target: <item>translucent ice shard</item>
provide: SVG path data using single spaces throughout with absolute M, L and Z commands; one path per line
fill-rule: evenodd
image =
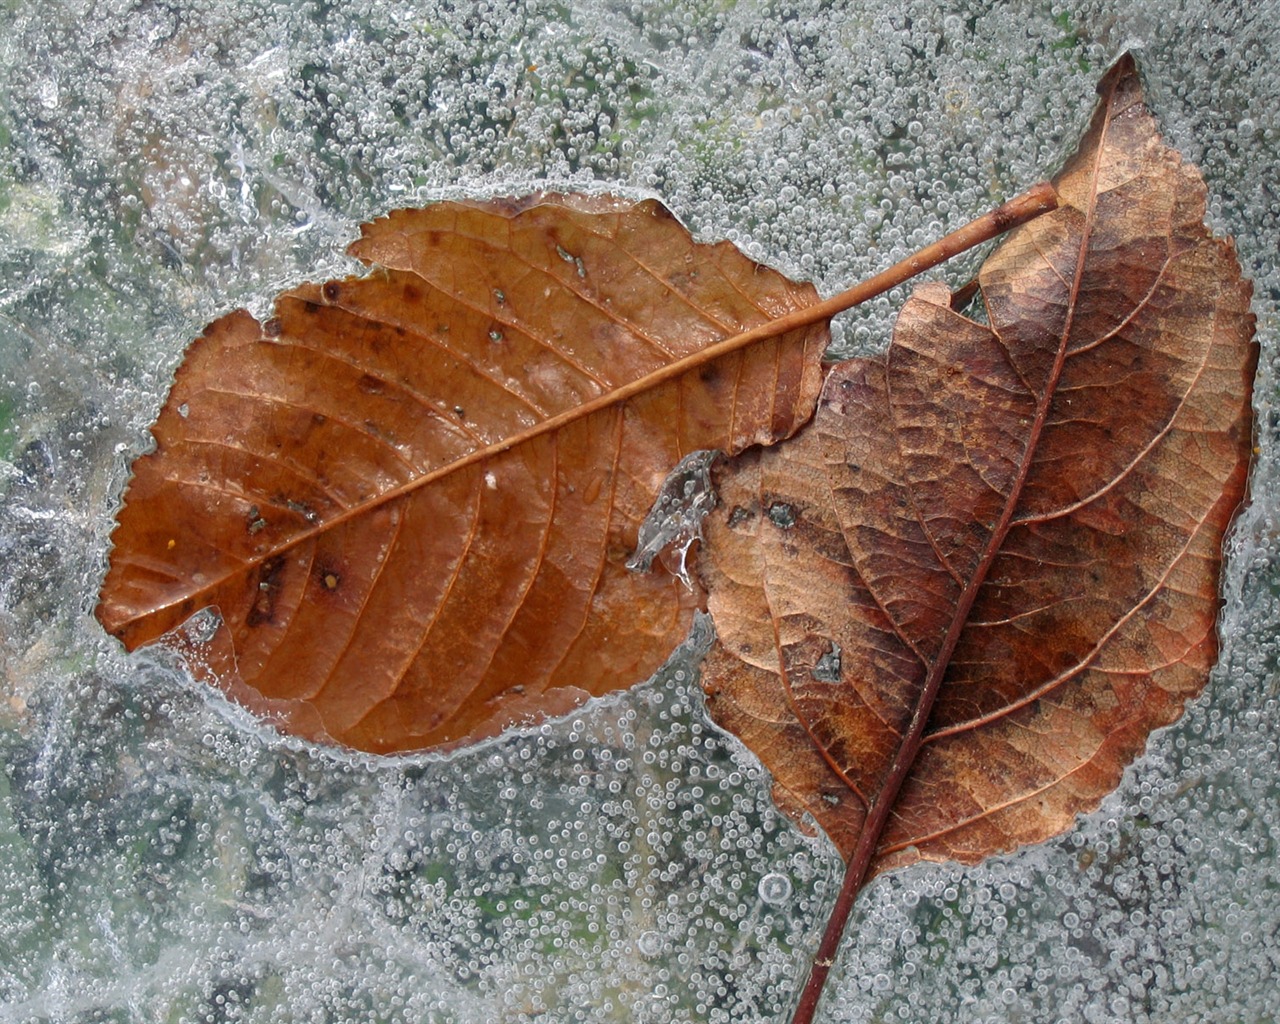
M 715 507 L 716 499 L 710 476 L 710 467 L 719 453 L 713 451 L 698 451 L 685 456 L 669 474 L 639 530 L 636 550 L 626 564 L 630 570 L 644 572 L 650 571 L 655 558 L 665 551 L 670 553 L 672 571 L 688 588 L 692 587 L 687 568 L 687 556 L 694 542 L 701 538 L 701 526 L 706 514 Z

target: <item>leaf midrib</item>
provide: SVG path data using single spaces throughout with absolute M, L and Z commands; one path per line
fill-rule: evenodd
M 130 627 L 187 602 L 194 604 L 224 586 L 227 582 L 377 508 L 399 500 L 447 476 L 481 464 L 609 408 L 623 404 L 703 366 L 760 342 L 809 328 L 886 291 L 972 247 L 1057 207 L 1057 192 L 1051 184 L 1042 182 L 871 278 L 836 295 L 711 344 L 569 410 L 565 410 L 504 439 L 489 444 L 389 490 L 279 542 L 196 588 L 119 620 L 109 621 L 109 607 L 104 608 L 104 623 L 114 634 L 128 635 Z M 130 648 L 147 641 L 133 638 Z

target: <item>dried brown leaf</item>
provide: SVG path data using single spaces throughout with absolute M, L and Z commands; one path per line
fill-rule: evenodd
M 201 607 L 219 608 L 228 636 L 201 646 L 204 674 L 260 710 L 295 709 L 285 726 L 376 752 L 418 748 L 482 737 L 528 715 L 563 712 L 587 696 L 630 685 L 652 673 L 686 634 L 698 596 L 667 575 L 626 571 L 640 525 L 670 467 L 695 449 L 737 450 L 786 437 L 810 416 L 819 385 L 825 321 L 716 358 L 698 359 L 706 346 L 814 304 L 816 293 L 750 261 L 729 244 L 699 245 L 657 202 L 549 195 L 514 201 L 444 203 L 395 213 L 368 226 L 350 251 L 374 267 L 367 276 L 301 287 L 282 295 L 266 324 L 238 311 L 217 321 L 192 345 L 154 431 L 157 449 L 135 463 L 97 613 L 103 625 L 132 648 L 168 634 Z
M 979 273 L 990 327 L 958 314 L 946 286 L 926 284 L 906 303 L 885 356 L 840 363 L 829 375 L 813 423 L 787 444 L 737 457 L 720 475 L 721 506 L 709 521 L 702 565 L 720 640 L 703 669 L 712 717 L 744 740 L 773 772 L 779 802 L 823 825 L 850 862 L 843 912 L 866 877 L 920 859 L 968 862 L 1057 834 L 1111 790 L 1154 728 L 1170 723 L 1202 687 L 1216 655 L 1217 586 L 1223 535 L 1243 495 L 1251 450 L 1252 313 L 1231 242 L 1213 239 L 1203 223 L 1206 191 L 1197 171 L 1160 140 L 1131 59 L 1125 58 L 1100 84 L 1101 104 L 1078 152 L 1057 179 L 1061 208 L 1012 232 Z M 824 974 L 835 943 L 827 942 L 814 974 Z

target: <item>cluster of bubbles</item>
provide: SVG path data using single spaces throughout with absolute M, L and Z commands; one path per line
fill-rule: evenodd
M 0 1003 L 11 1020 L 538 1020 L 731 1021 L 779 1018 L 814 943 L 810 927 L 839 880 L 839 865 L 821 845 L 796 833 L 773 809 L 755 760 L 711 735 L 698 714 L 691 650 L 683 650 L 660 676 L 625 698 L 599 702 L 568 721 L 518 732 L 456 757 L 388 760 L 337 756 L 277 740 L 237 710 L 181 685 L 175 667 L 153 658 L 134 666 L 128 689 L 89 673 L 80 685 L 31 700 L 28 736 L 6 732 L 3 837 Z
M 362 760 L 282 739 L 158 658 L 124 656 L 90 618 L 119 490 L 186 344 L 211 318 L 241 303 L 262 314 L 279 287 L 352 271 L 341 250 L 369 217 L 451 195 L 582 187 L 661 197 L 702 240 L 730 238 L 750 255 L 833 293 L 1052 172 L 1075 145 L 1102 70 L 1124 47 L 1136 47 L 1166 132 L 1207 173 L 1213 226 L 1235 235 L 1256 291 L 1263 349 L 1254 499 L 1230 543 L 1221 668 L 1183 723 L 1161 734 L 1118 792 L 1065 838 L 976 868 L 922 867 L 877 882 L 864 894 L 832 977 L 827 1019 L 861 1021 L 1230 1021 L 1262 1019 L 1280 978 L 1277 745 L 1280 585 L 1275 467 L 1275 337 L 1280 225 L 1262 169 L 1277 166 L 1277 25 L 1241 6 L 1205 2 L 1009 5 L 981 0 L 873 0 L 835 10 L 818 0 L 616 2 L 303 3 L 196 0 L 181 5 L 72 3 L 6 10 L 0 41 L 0 795 L 0 1017 L 26 1021 L 783 1021 L 815 947 L 841 868 L 827 843 L 802 836 L 771 809 L 768 780 L 751 758 L 704 721 L 691 650 L 651 683 L 557 722 L 442 759 Z M 901 291 L 839 321 L 837 354 L 884 345 Z M 958 286 L 977 266 L 976 254 L 944 272 Z

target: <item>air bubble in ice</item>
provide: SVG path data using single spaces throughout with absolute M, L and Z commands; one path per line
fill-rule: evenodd
M 768 904 L 776 906 L 784 904 L 790 899 L 793 889 L 792 882 L 788 876 L 777 872 L 771 872 L 762 876 L 758 884 L 758 893 L 761 900 Z
M 665 943 L 660 933 L 651 930 L 640 933 L 636 941 L 637 950 L 645 957 L 658 957 L 663 951 Z

